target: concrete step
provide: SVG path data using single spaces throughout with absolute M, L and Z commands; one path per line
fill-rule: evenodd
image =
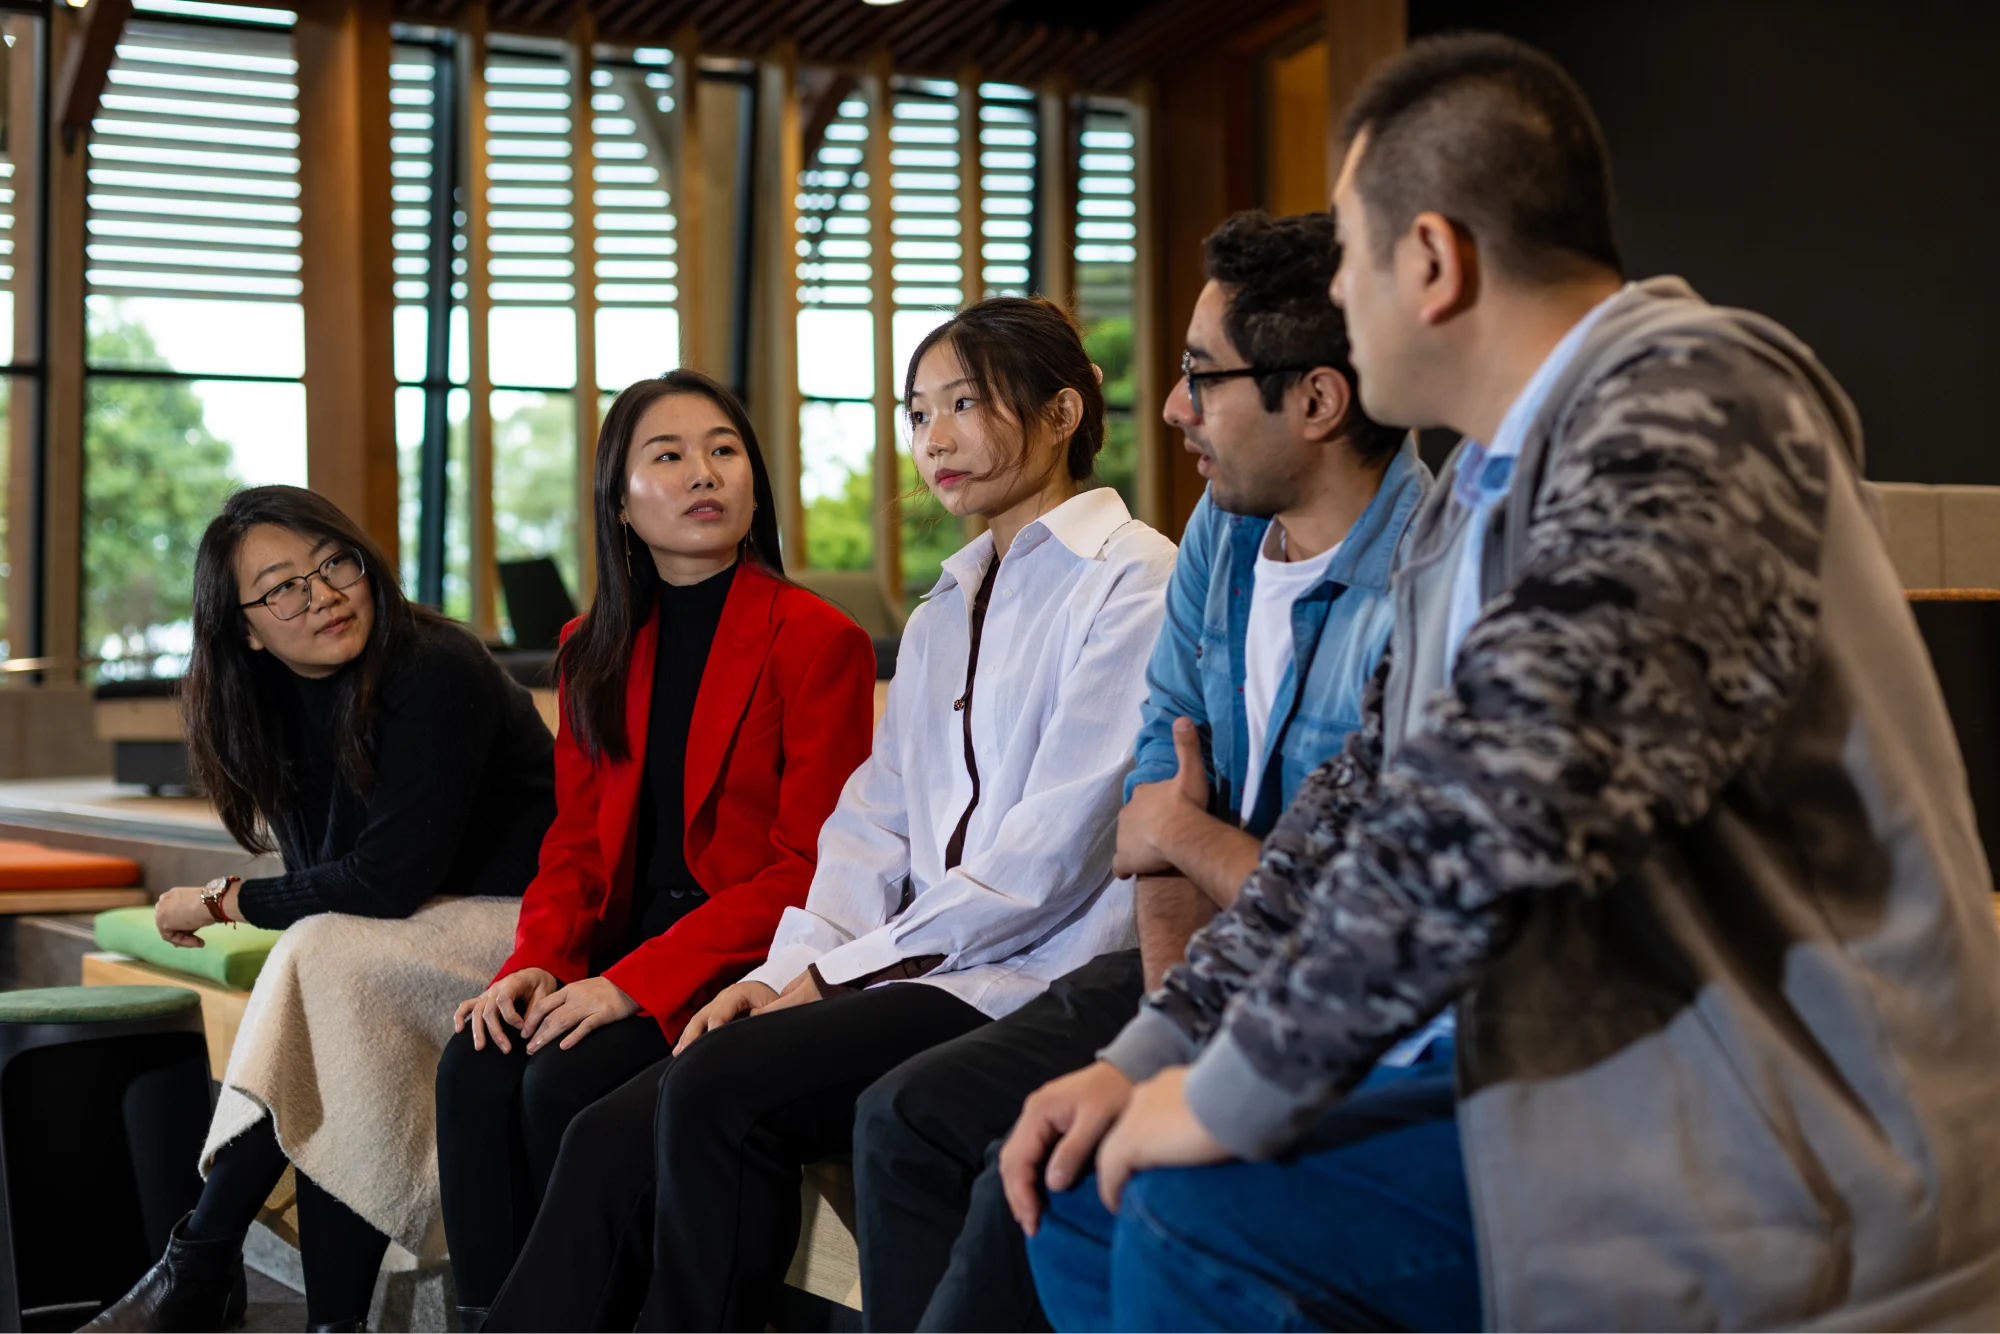
M 81 985 L 82 957 L 96 948 L 93 933 L 94 914 L 0 916 L 0 990 Z
M 201 885 L 221 875 L 234 874 L 247 878 L 280 873 L 283 864 L 275 857 L 251 857 L 239 848 L 180 837 L 180 830 L 165 829 L 156 833 L 132 824 L 120 826 L 108 822 L 66 821 L 60 816 L 37 817 L 0 809 L 0 838 L 27 840 L 66 850 L 123 856 L 138 861 L 143 870 L 143 885 L 155 898 L 174 886 Z

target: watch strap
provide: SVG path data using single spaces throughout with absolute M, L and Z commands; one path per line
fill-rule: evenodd
M 240 877 L 232 875 L 218 878 L 209 882 L 204 888 L 200 896 L 202 902 L 217 923 L 234 925 L 233 920 L 228 917 L 222 906 L 222 899 L 235 884 L 240 883 Z

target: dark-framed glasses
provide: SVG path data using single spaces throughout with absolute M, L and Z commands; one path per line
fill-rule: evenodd
M 367 573 L 361 553 L 353 549 L 343 549 L 329 556 L 313 571 L 286 580 L 267 591 L 262 597 L 239 605 L 245 610 L 263 606 L 279 620 L 291 620 L 305 614 L 311 606 L 310 582 L 317 577 L 331 590 L 343 590 L 354 585 Z
M 1194 369 L 1192 352 L 1184 351 L 1181 361 L 1182 374 L 1186 382 L 1190 406 L 1196 419 L 1203 417 L 1202 386 L 1205 382 L 1247 377 L 1262 377 L 1271 375 L 1301 373 L 1313 369 L 1310 365 L 1253 366 L 1229 369 L 1203 371 Z

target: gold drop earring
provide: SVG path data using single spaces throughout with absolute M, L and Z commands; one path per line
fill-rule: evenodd
M 621 543 L 624 555 L 624 561 L 629 583 L 633 578 L 630 548 L 630 521 L 621 516 L 620 522 L 623 530 Z

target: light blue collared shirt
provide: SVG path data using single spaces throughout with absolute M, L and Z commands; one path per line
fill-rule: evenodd
M 1468 439 L 1453 476 L 1454 498 L 1472 513 L 1451 588 L 1445 660 L 1453 663 L 1467 633 L 1483 611 L 1482 570 L 1486 530 L 1492 509 L 1509 493 L 1516 461 L 1525 444 L 1527 432 L 1541 411 L 1548 396 L 1617 292 L 1592 308 L 1549 353 L 1509 407 L 1489 447 Z

